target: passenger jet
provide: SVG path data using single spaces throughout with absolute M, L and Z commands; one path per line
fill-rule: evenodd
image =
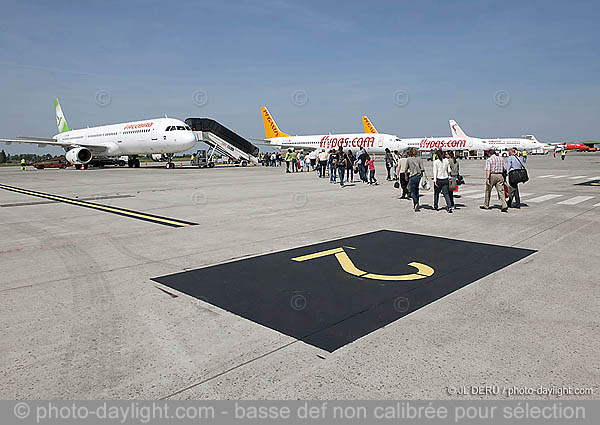
M 544 153 L 546 153 L 554 149 L 554 146 L 542 143 L 537 140 L 534 135 L 527 135 L 520 138 L 504 138 L 484 139 L 468 136 L 454 120 L 449 121 L 453 136 L 460 137 L 473 142 L 483 142 L 488 146 L 487 149 L 493 148 L 500 151 L 505 151 L 514 148 L 519 151 L 526 150 L 534 150 L 543 149 Z
M 396 136 L 388 134 L 376 133 L 331 134 L 319 135 L 292 136 L 281 131 L 270 114 L 266 107 L 261 107 L 261 111 L 266 137 L 265 141 L 268 145 L 279 148 L 294 148 L 312 150 L 328 150 L 341 148 L 354 150 L 362 148 L 367 149 L 370 153 L 379 154 L 384 153 L 387 147 L 391 151 L 397 150 L 400 151 L 409 147 Z
M 195 146 L 197 142 L 196 137 L 189 126 L 179 120 L 171 118 L 160 118 L 72 130 L 68 126 L 57 98 L 54 99 L 56 120 L 59 133 L 51 138 L 33 137 L 19 137 L 15 139 L 0 139 L 0 142 L 10 143 L 27 143 L 36 144 L 41 147 L 48 145 L 61 147 L 66 151 L 65 158 L 77 168 L 85 167 L 91 161 L 93 156 L 128 156 L 128 167 L 140 167 L 140 161 L 136 156 L 146 154 L 164 154 L 168 159 L 167 168 L 175 168 L 172 159 L 174 153 L 183 152 Z

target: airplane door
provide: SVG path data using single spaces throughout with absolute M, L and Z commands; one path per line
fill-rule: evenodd
M 379 147 L 383 147 L 384 143 L 384 137 L 379 137 L 378 144 Z
M 151 138 L 153 141 L 157 140 L 157 133 L 156 128 L 151 128 Z

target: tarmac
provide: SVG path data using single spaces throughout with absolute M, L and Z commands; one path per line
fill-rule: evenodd
M 483 211 L 484 162 L 464 159 L 460 164 L 466 183 L 459 190 L 454 214 L 432 210 L 432 191 L 422 192 L 423 211 L 416 213 L 385 178 L 385 166 L 377 162 L 377 187 L 356 183 L 341 188 L 311 172 L 286 174 L 283 167 L 219 167 L 211 169 L 149 167 L 75 170 L 0 168 L 0 243 L 2 344 L 0 348 L 0 397 L 7 399 L 422 399 L 506 398 L 502 395 L 460 394 L 460 388 L 478 386 L 585 389 L 587 394 L 563 395 L 560 399 L 600 399 L 599 255 L 600 249 L 600 153 L 569 153 L 566 159 L 530 155 L 527 164 L 530 181 L 521 186 L 523 208 Z M 525 398 L 554 399 L 557 395 L 533 395 Z M 491 205 L 501 205 L 494 194 Z

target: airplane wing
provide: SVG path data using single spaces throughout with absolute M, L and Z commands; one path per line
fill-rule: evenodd
M 55 146 L 64 148 L 77 147 L 85 147 L 89 149 L 94 152 L 103 152 L 107 150 L 107 146 L 103 145 L 92 144 L 86 142 L 82 143 L 60 142 L 53 138 L 31 137 L 27 138 L 20 136 L 14 139 L 0 139 L 0 142 L 6 143 L 8 145 L 15 143 L 37 144 L 39 148 L 40 147 L 51 146 Z

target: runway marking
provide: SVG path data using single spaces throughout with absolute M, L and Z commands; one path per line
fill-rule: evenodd
M 352 247 L 341 247 L 293 258 L 291 260 L 298 262 L 306 261 L 331 255 L 335 255 L 338 262 L 345 272 L 358 277 L 376 280 L 395 281 L 405 281 L 421 279 L 428 277 L 434 274 L 434 269 L 427 265 L 416 262 L 410 262 L 408 265 L 417 269 L 417 273 L 397 275 L 385 275 L 367 272 L 357 268 L 346 253 L 344 248 L 351 249 L 356 249 Z
M 573 180 L 586 178 L 588 176 L 576 176 L 572 177 L 569 177 L 569 179 Z
M 555 175 L 545 175 L 541 176 L 538 176 L 538 178 L 545 178 L 552 177 Z
M 480 189 L 476 189 L 474 190 L 470 190 L 460 191 L 455 192 L 455 195 L 459 195 L 462 196 L 468 194 L 474 193 L 477 192 L 481 192 L 481 190 Z
M 558 204 L 567 205 L 575 205 L 588 200 L 594 198 L 593 196 L 577 196 L 572 198 L 571 198 L 558 203 Z
M 473 195 L 465 196 L 465 198 L 474 199 L 479 198 L 483 198 L 485 195 L 485 189 L 482 189 L 478 191 L 479 193 Z
M 562 195 L 554 194 L 548 194 L 546 195 L 541 196 L 531 199 L 529 199 L 528 202 L 532 202 L 537 203 L 542 202 L 553 199 L 559 197 L 563 196 Z
M 549 178 L 555 179 L 569 177 L 566 175 L 560 175 L 558 176 L 553 176 Z
M 0 184 L 0 189 L 42 198 L 69 204 L 98 210 L 141 220 L 172 227 L 182 227 L 196 225 L 198 224 L 196 223 L 149 214 L 110 206 L 83 201 L 50 194 L 23 189 L 6 185 Z
M 598 204 L 594 204 L 593 207 L 599 207 L 600 205 L 600 203 L 596 203 Z

